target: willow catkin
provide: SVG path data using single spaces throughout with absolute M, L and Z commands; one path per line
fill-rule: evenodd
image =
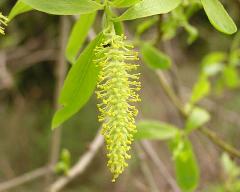
M 4 34 L 3 35 L 5 34 L 4 29 L 5 26 L 7 26 L 8 18 L 1 14 L 3 13 L 0 13 L 0 14 L 0 34 Z
M 138 59 L 136 52 L 132 50 L 133 46 L 126 42 L 125 37 L 114 34 L 108 34 L 102 44 L 95 49 L 97 60 L 97 64 L 100 69 L 98 85 L 97 86 L 98 90 L 96 91 L 97 97 L 101 102 L 98 106 L 100 113 L 99 120 L 103 122 L 102 134 L 104 135 L 106 143 L 108 162 L 108 166 L 113 175 L 113 183 L 122 172 L 127 165 L 126 160 L 131 157 L 129 154 L 130 146 L 133 140 L 133 135 L 136 131 L 135 118 L 138 112 L 136 107 L 131 104 L 140 100 L 139 96 L 136 92 L 140 90 L 139 73 L 132 73 L 132 71 L 136 70 L 138 66 L 137 64 L 132 64 L 131 62 Z

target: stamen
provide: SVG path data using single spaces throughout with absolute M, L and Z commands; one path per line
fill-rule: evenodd
M 0 34 L 4 34 L 3 35 L 5 34 L 4 29 L 5 26 L 7 26 L 8 18 L 2 15 L 1 11 L 0 14 Z
M 133 134 L 136 132 L 135 117 L 139 111 L 134 106 L 129 103 L 140 101 L 139 96 L 136 92 L 140 90 L 139 73 L 133 73 L 131 74 L 128 72 L 136 70 L 138 66 L 137 64 L 127 63 L 129 61 L 138 60 L 137 53 L 132 50 L 133 46 L 125 42 L 126 37 L 124 36 L 114 35 L 110 33 L 106 35 L 106 40 L 99 46 L 95 50 L 95 55 L 102 58 L 95 59 L 96 65 L 100 67 L 100 71 L 98 85 L 98 91 L 96 91 L 97 96 L 102 102 L 98 106 L 101 115 L 99 115 L 99 121 L 103 121 L 103 125 L 102 134 L 104 135 L 106 143 L 108 162 L 108 166 L 113 175 L 113 183 L 127 166 L 126 160 L 131 158 L 129 154 L 130 146 L 133 140 Z M 102 46 L 104 45 L 112 45 L 110 46 Z

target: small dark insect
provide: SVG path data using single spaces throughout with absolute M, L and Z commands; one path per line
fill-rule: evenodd
M 105 44 L 104 43 L 103 48 L 111 47 L 111 43 L 107 43 L 109 44 Z

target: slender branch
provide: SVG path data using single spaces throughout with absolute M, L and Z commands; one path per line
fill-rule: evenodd
M 76 177 L 84 172 L 85 170 L 91 162 L 99 149 L 103 145 L 104 141 L 103 136 L 98 133 L 90 145 L 89 149 L 79 160 L 69 171 L 67 175 L 68 176 L 63 176 L 61 177 L 50 186 L 49 191 L 50 192 L 57 192 L 64 188 L 64 187 Z
M 174 178 L 172 177 L 163 163 L 159 158 L 157 154 L 153 148 L 150 142 L 148 141 L 141 141 L 142 145 L 146 152 L 149 156 L 153 162 L 157 167 L 159 171 L 164 177 L 167 181 L 168 183 L 171 187 L 173 192 L 180 192 L 180 190 Z
M 240 158 L 240 151 L 226 142 L 222 139 L 213 131 L 205 127 L 202 127 L 198 129 L 199 131 L 210 139 L 211 142 L 215 144 L 223 150 L 236 157 Z M 175 94 L 173 90 L 171 88 L 166 81 L 166 80 L 163 73 L 158 71 L 157 74 L 159 78 L 160 83 L 165 92 L 184 118 L 187 118 L 188 116 L 188 115 L 184 109 L 184 106 L 180 100 Z
M 16 74 L 14 73 L 18 73 L 36 64 L 40 63 L 44 61 L 53 61 L 57 60 L 56 55 L 57 55 L 57 51 L 56 49 L 48 48 L 46 49 L 34 51 L 30 51 L 29 50 L 28 55 L 11 59 L 7 58 L 8 67 L 11 73 Z
M 165 92 L 168 96 L 172 102 L 179 111 L 181 114 L 185 114 L 184 107 L 183 103 L 181 102 L 173 90 L 169 85 L 165 77 L 163 72 L 162 71 L 158 71 L 156 72 L 159 78 L 160 83 Z
M 59 50 L 58 57 L 55 74 L 56 78 L 56 82 L 54 98 L 54 109 L 56 110 L 59 108 L 58 99 L 60 92 L 61 88 L 62 88 L 67 69 L 67 64 L 65 58 L 65 49 L 68 37 L 69 27 L 69 23 L 67 18 L 63 16 L 60 20 L 60 27 L 59 46 Z M 61 127 L 59 127 L 53 131 L 52 136 L 50 153 L 49 166 L 53 166 L 57 163 L 59 155 L 60 150 L 61 136 Z M 47 180 L 50 180 L 50 175 L 51 174 L 47 175 Z
M 0 192 L 5 192 L 3 191 L 9 190 L 23 184 L 27 183 L 44 176 L 45 175 L 50 172 L 52 172 L 52 169 L 48 167 L 43 167 L 30 172 L 23 175 L 15 178 L 9 181 L 4 182 L 0 183 Z
M 239 158 L 240 158 L 240 151 L 220 138 L 218 136 L 214 131 L 212 131 L 205 127 L 202 127 L 198 130 L 202 133 L 208 137 L 213 143 L 217 145 L 225 151 L 229 153 L 230 155 L 235 156 Z
M 8 89 L 12 87 L 13 85 L 13 80 L 12 76 L 8 70 L 6 64 L 6 56 L 5 52 L 0 52 L 0 90 L 3 89 L 7 88 Z
M 150 186 L 151 192 L 159 192 L 157 185 L 156 185 L 154 177 L 149 166 L 148 165 L 147 161 L 146 160 L 146 155 L 141 146 L 137 143 L 136 142 L 135 146 L 137 154 L 141 161 L 141 169 L 149 186 Z

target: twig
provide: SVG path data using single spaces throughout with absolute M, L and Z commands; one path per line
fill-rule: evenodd
M 142 145 L 146 152 L 152 160 L 157 167 L 159 171 L 164 177 L 167 181 L 168 183 L 171 187 L 173 192 L 180 192 L 180 190 L 176 182 L 173 177 L 172 177 L 163 163 L 159 158 L 157 154 L 154 150 L 150 142 L 148 141 L 141 141 Z
M 199 131 L 210 139 L 210 141 L 211 141 L 223 150 L 236 157 L 240 158 L 240 151 L 229 144 L 223 140 L 213 131 L 212 131 L 205 127 L 201 127 L 200 129 L 199 127 Z M 175 94 L 173 90 L 171 88 L 166 81 L 163 73 L 158 71 L 157 74 L 159 78 L 160 82 L 161 85 L 165 92 L 169 97 L 172 102 L 177 108 L 183 117 L 187 119 L 188 115 L 184 109 L 184 105 L 182 103 Z
M 159 191 L 154 179 L 153 175 L 148 164 L 146 160 L 146 155 L 141 146 L 137 143 L 136 142 L 135 146 L 137 154 L 139 157 L 141 161 L 141 168 L 146 180 L 148 183 L 151 189 L 151 192 L 157 192 Z
M 169 97 L 172 102 L 177 108 L 180 112 L 181 114 L 185 114 L 184 107 L 184 106 L 177 96 L 171 88 L 166 80 L 166 79 L 162 71 L 158 71 L 156 72 L 159 78 L 160 83 L 162 87 L 166 93 Z
M 34 51 L 29 51 L 27 56 L 19 57 L 12 59 L 7 58 L 7 61 L 9 69 L 11 72 L 12 73 L 17 73 L 22 71 L 30 67 L 35 64 L 37 64 L 44 61 L 53 61 L 57 60 L 56 54 L 57 56 L 57 51 L 58 50 L 49 48 L 47 49 L 40 50 Z
M 0 90 L 3 89 L 7 88 L 8 89 L 12 87 L 13 85 L 13 80 L 12 76 L 9 72 L 6 66 L 6 56 L 5 52 L 0 52 Z
M 103 145 L 104 141 L 103 136 L 98 133 L 90 145 L 89 149 L 79 160 L 69 171 L 67 175 L 68 176 L 63 176 L 61 177 L 50 186 L 49 191 L 50 192 L 57 192 L 59 191 L 76 177 L 85 171 L 85 170 L 91 162 L 93 158 L 102 145 Z
M 52 171 L 52 169 L 48 167 L 43 167 L 30 172 L 23 175 L 15 178 L 9 181 L 4 182 L 0 183 L 0 192 L 2 192 L 13 188 L 23 184 L 27 183 L 43 176 L 48 173 Z
M 240 158 L 240 151 L 220 138 L 218 136 L 214 131 L 212 131 L 205 127 L 202 127 L 198 130 L 205 135 L 215 144 L 221 148 L 225 151 L 229 153 L 230 155 L 235 156 L 239 158 Z
M 60 35 L 59 40 L 60 46 L 59 50 L 58 57 L 55 74 L 56 78 L 56 82 L 54 98 L 54 109 L 56 110 L 59 108 L 58 99 L 61 89 L 63 85 L 67 69 L 67 63 L 65 59 L 65 49 L 68 37 L 69 27 L 69 23 L 67 18 L 63 16 L 60 20 Z M 50 154 L 50 163 L 49 161 L 50 166 L 54 166 L 57 163 L 59 155 L 60 150 L 61 136 L 61 127 L 59 127 L 53 131 L 52 136 Z M 46 180 L 50 180 L 50 175 L 48 175 Z

